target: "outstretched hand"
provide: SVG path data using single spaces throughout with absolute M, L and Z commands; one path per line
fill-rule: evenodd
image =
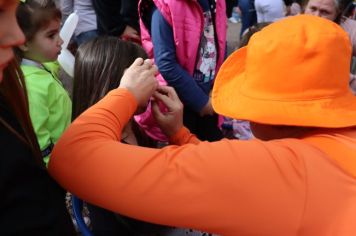
M 132 93 L 136 99 L 139 107 L 146 107 L 149 99 L 157 88 L 158 87 L 158 83 L 155 77 L 155 75 L 158 71 L 157 67 L 153 64 L 152 60 L 148 59 L 144 60 L 141 58 L 137 58 L 129 68 L 125 72 L 121 80 L 119 87 L 128 89 Z
M 159 86 L 156 91 L 153 95 L 154 99 L 152 106 L 153 114 L 158 124 L 164 133 L 169 137 L 173 135 L 180 130 L 183 126 L 183 105 L 179 99 L 175 91 L 172 87 L 164 86 Z M 160 109 L 159 103 L 164 103 L 165 109 Z

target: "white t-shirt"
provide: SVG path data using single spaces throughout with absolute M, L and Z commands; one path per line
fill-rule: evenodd
M 284 0 L 255 0 L 255 7 L 257 15 L 257 21 L 258 23 L 265 22 L 273 22 L 284 17 L 285 15 L 285 5 L 283 1 Z
M 60 0 L 61 2 L 60 3 L 61 9 L 63 16 L 63 23 L 65 20 L 72 12 L 77 11 L 79 18 L 78 24 L 74 33 L 76 37 L 77 36 L 82 33 L 85 32 L 98 29 L 97 28 L 97 20 L 95 11 L 92 5 L 92 1 L 90 0 Z

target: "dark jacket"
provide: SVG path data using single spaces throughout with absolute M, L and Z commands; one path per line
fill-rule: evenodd
M 37 164 L 29 147 L 0 122 L 0 223 L 0 235 L 49 235 L 53 236 L 72 235 L 76 235 L 69 215 L 65 206 L 64 191 L 60 187 L 49 175 L 45 167 Z M 23 132 L 15 118 L 9 111 L 3 102 L 0 99 L 0 117 L 4 120 L 15 130 L 21 135 Z
M 97 23 L 98 31 L 100 35 L 105 35 L 120 36 L 128 25 L 130 26 L 139 32 L 138 7 L 138 0 L 92 0 L 93 6 L 97 15 Z

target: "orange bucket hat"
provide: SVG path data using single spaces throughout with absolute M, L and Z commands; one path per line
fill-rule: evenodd
M 352 126 L 356 125 L 356 98 L 349 88 L 349 76 L 351 57 L 351 44 L 347 33 L 337 24 L 319 17 L 306 15 L 292 16 L 274 23 L 252 36 L 248 45 L 232 54 L 223 64 L 216 78 L 212 94 L 212 105 L 217 113 L 237 119 L 247 120 L 264 124 L 302 126 L 327 127 L 335 128 Z

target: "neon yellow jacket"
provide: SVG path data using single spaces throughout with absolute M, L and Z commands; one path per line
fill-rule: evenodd
M 21 67 L 25 77 L 26 85 L 28 94 L 30 114 L 32 122 L 44 159 L 47 165 L 49 158 L 49 154 L 51 153 L 53 146 L 57 141 L 63 132 L 71 122 L 71 115 L 72 105 L 71 100 L 67 92 L 63 87 L 62 84 L 58 78 L 59 65 L 54 62 L 42 64 L 43 69 L 39 63 L 38 65 L 25 63 L 22 64 Z

